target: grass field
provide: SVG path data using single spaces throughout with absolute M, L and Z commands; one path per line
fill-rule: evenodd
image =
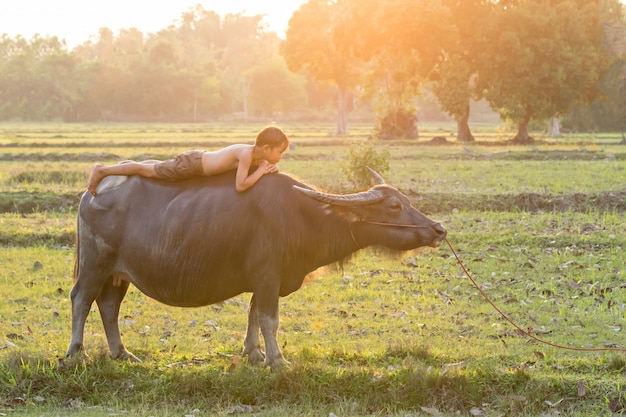
M 260 126 L 0 124 L 0 288 L 0 415 L 39 416 L 198 416 L 221 415 L 291 416 L 612 416 L 626 413 L 626 353 L 614 350 L 572 351 L 541 344 L 522 335 L 482 299 L 446 246 L 390 256 L 368 248 L 342 267 L 328 267 L 297 292 L 281 300 L 281 328 L 278 340 L 291 367 L 278 373 L 248 365 L 241 356 L 249 294 L 199 309 L 181 309 L 158 304 L 132 287 L 123 304 L 119 320 L 126 346 L 144 362 L 136 364 L 110 360 L 103 329 L 95 305 L 87 321 L 85 340 L 89 358 L 63 358 L 70 336 L 70 292 L 72 284 L 76 206 L 93 162 L 114 163 L 122 159 L 166 158 L 185 149 L 214 149 L 229 143 L 251 142 Z M 453 143 L 453 126 L 420 126 L 420 141 L 392 140 L 380 145 L 388 148 L 390 169 L 384 177 L 412 199 L 413 204 L 447 226 L 449 240 L 484 292 L 515 322 L 545 341 L 573 348 L 617 349 L 626 347 L 626 279 L 624 269 L 624 230 L 626 146 L 618 145 L 619 135 L 572 135 L 557 139 L 539 137 L 535 145 L 513 146 L 504 140 L 513 135 L 488 126 L 476 127 L 477 143 L 468 145 Z M 333 126 L 283 126 L 295 145 L 279 164 L 281 169 L 331 192 L 353 192 L 356 188 L 346 180 L 343 170 L 351 143 L 367 141 L 369 127 L 356 125 L 347 139 L 328 136 Z M 446 136 L 450 143 L 440 146 L 427 143 L 432 136 Z

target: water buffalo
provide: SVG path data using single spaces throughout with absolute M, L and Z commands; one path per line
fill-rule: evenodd
M 138 360 L 122 343 L 118 323 L 120 305 L 131 283 L 148 296 L 168 305 L 187 307 L 203 306 L 222 301 L 245 292 L 252 293 L 243 353 L 251 363 L 262 363 L 275 370 L 286 364 L 276 339 L 279 322 L 279 298 L 299 289 L 306 275 L 320 267 L 339 261 L 364 247 L 380 246 L 396 250 L 407 250 L 424 246 L 437 247 L 446 236 L 446 229 L 411 206 L 408 198 L 376 176 L 381 183 L 366 191 L 347 195 L 327 194 L 316 190 L 283 173 L 263 176 L 259 183 L 244 193 L 237 193 L 234 184 L 234 171 L 215 176 L 194 178 L 174 183 L 137 177 L 108 177 L 102 181 L 95 197 L 88 193 L 83 194 L 78 211 L 75 283 L 71 292 L 72 310 L 72 334 L 67 356 L 83 351 L 84 324 L 95 299 L 98 306 L 112 357 Z M 260 329 L 265 342 L 265 355 L 260 347 Z

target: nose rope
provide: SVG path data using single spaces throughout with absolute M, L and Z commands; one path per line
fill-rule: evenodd
M 364 223 L 383 226 L 399 227 L 404 228 L 432 228 L 435 226 L 441 226 L 441 222 L 434 222 L 428 226 L 420 225 L 398 224 L 392 223 L 376 222 L 370 221 L 359 221 L 360 223 Z M 354 243 L 358 248 L 362 248 L 363 246 L 359 244 L 355 236 L 352 228 L 352 224 L 356 222 L 350 222 L 349 227 L 350 233 Z
M 375 225 L 388 226 L 406 228 L 434 228 L 432 227 L 439 225 L 440 227 L 441 223 L 439 222 L 434 222 L 429 225 L 415 225 L 405 224 L 387 223 L 381 222 L 365 221 L 361 221 L 362 223 L 366 223 Z

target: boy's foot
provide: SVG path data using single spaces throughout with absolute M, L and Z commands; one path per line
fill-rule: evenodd
M 102 171 L 103 165 L 95 164 L 93 168 L 89 177 L 88 182 L 87 188 L 88 192 L 95 196 L 97 187 L 100 182 L 104 177 Z

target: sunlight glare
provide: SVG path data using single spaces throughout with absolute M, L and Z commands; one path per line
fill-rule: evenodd
M 92 36 L 97 35 L 99 29 L 105 27 L 117 34 L 120 29 L 136 28 L 145 34 L 157 32 L 168 27 L 180 18 L 181 14 L 198 4 L 208 11 L 214 11 L 222 17 L 230 13 L 242 13 L 246 15 L 265 15 L 264 20 L 271 30 L 283 37 L 291 15 L 305 0 L 288 0 L 280 2 L 260 2 L 253 0 L 231 0 L 227 2 L 206 0 L 179 0 L 175 2 L 157 2 L 146 0 L 96 0 L 87 2 L 83 0 L 23 0 L 4 5 L 0 18 L 0 34 L 6 34 L 10 37 L 21 35 L 28 40 L 37 33 L 41 36 L 55 36 L 66 41 L 69 49 L 88 40 Z

